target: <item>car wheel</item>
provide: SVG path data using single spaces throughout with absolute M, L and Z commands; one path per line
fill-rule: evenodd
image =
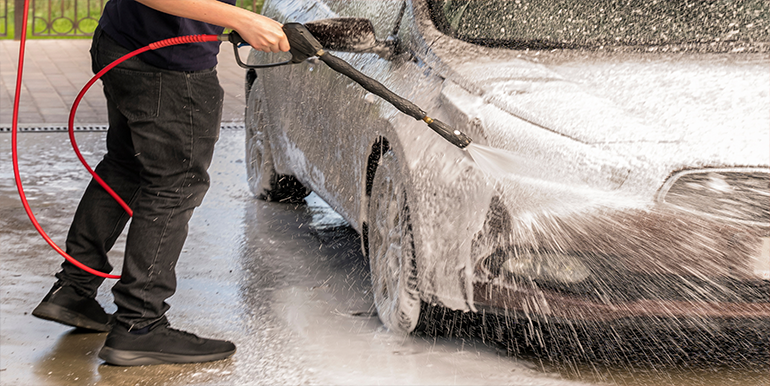
M 253 194 L 260 200 L 294 203 L 301 202 L 311 192 L 292 175 L 279 175 L 275 170 L 269 141 L 266 130 L 267 122 L 263 110 L 262 93 L 255 89 L 260 86 L 256 82 L 249 96 L 246 111 L 246 164 L 249 187 Z
M 388 152 L 383 155 L 374 177 L 371 197 L 369 201 L 367 233 L 370 268 L 374 302 L 380 319 L 389 330 L 401 333 L 409 333 L 415 330 L 419 319 L 421 302 L 417 286 L 417 276 L 413 238 L 406 193 L 400 174 L 399 163 L 392 152 Z

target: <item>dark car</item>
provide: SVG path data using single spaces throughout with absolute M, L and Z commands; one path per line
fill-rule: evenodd
M 472 0 L 267 0 L 262 13 L 285 23 L 333 19 L 342 36 L 347 26 L 370 20 L 374 37 L 361 32 L 362 45 L 339 46 L 331 52 L 473 140 L 468 148 L 460 149 L 314 57 L 294 65 L 250 71 L 247 81 L 247 161 L 251 190 L 262 199 L 296 202 L 313 190 L 362 235 L 362 249 L 370 261 L 375 304 L 381 320 L 391 330 L 410 333 L 415 327 L 423 304 L 437 304 L 456 310 L 495 312 L 516 318 L 555 321 L 602 321 L 630 317 L 770 318 L 770 3 L 764 0 L 719 2 Z M 250 53 L 250 64 L 286 61 L 285 54 Z

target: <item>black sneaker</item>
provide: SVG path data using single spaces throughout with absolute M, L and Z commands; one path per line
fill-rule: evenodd
M 66 325 L 99 332 L 107 332 L 111 330 L 112 326 L 112 319 L 111 315 L 107 314 L 95 299 L 88 297 L 77 292 L 74 287 L 66 285 L 63 286 L 57 283 L 53 287 L 38 306 L 33 310 L 32 315 L 42 319 L 53 321 Z
M 127 327 L 119 323 L 115 325 L 108 335 L 104 346 L 98 356 L 109 364 L 124 366 L 134 366 L 177 363 L 192 363 L 213 361 L 224 359 L 232 355 L 236 350 L 235 344 L 227 341 L 201 338 L 193 334 L 170 328 L 169 324 L 165 319 L 154 325 L 139 331 L 128 331 Z

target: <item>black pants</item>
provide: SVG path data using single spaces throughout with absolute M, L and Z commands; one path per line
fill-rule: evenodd
M 209 185 L 208 169 L 219 134 L 223 95 L 215 69 L 192 72 L 167 71 L 149 65 L 134 57 L 109 72 L 102 78 L 108 106 L 109 126 L 107 137 L 107 153 L 95 169 L 98 175 L 127 202 L 134 212 L 129 228 L 121 277 L 112 289 L 118 309 L 115 315 L 118 321 L 133 328 L 142 328 L 163 318 L 169 307 L 166 301 L 176 290 L 175 267 L 187 235 L 188 222 L 195 207 L 200 205 Z M 66 241 L 67 252 L 78 261 L 103 272 L 112 271 L 107 255 L 129 219 L 128 215 L 95 181 L 91 181 L 79 204 Z M 129 52 L 97 29 L 91 48 L 93 68 L 95 72 Z M 73 286 L 93 296 L 104 279 L 88 274 L 66 261 L 57 276 L 62 283 Z

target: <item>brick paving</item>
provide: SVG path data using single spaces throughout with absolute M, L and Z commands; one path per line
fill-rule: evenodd
M 62 126 L 67 124 L 70 108 L 76 96 L 93 75 L 91 71 L 89 50 L 91 41 L 87 39 L 66 40 L 62 39 L 54 40 L 28 40 L 26 46 L 19 123 L 20 127 L 49 126 Z M 245 105 L 243 84 L 245 71 L 236 65 L 229 43 L 223 43 L 218 69 L 221 84 L 225 91 L 223 118 L 223 124 L 242 124 Z M 10 40 L 0 40 L 0 127 L 10 127 L 12 122 L 13 97 L 16 85 L 16 69 L 18 65 L 19 42 Z M 106 106 L 102 90 L 101 82 L 96 82 L 87 93 L 79 105 L 76 116 L 76 125 L 105 125 L 107 121 Z

